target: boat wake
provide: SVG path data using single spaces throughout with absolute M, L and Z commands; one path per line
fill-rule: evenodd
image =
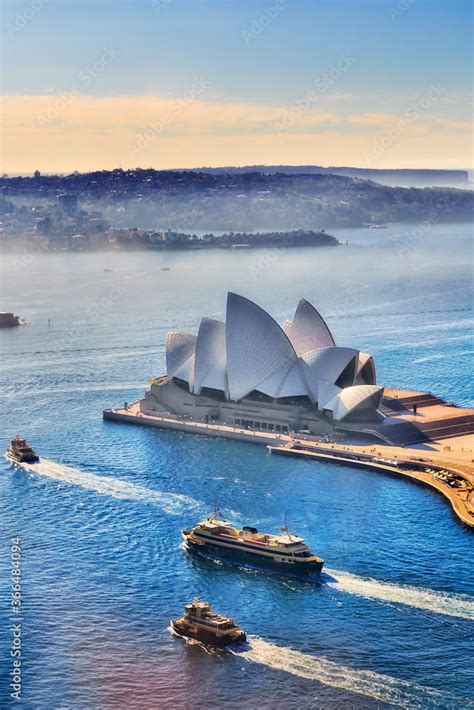
M 272 644 L 259 638 L 251 637 L 249 641 L 251 649 L 239 651 L 233 648 L 231 652 L 247 660 L 279 671 L 283 671 L 299 677 L 321 683 L 325 685 L 356 693 L 403 708 L 427 708 L 470 707 L 464 703 L 463 698 L 412 683 L 386 675 L 364 670 L 356 669 L 331 661 L 323 657 L 318 657 L 289 648 Z
M 141 501 L 157 505 L 168 513 L 178 515 L 184 512 L 201 507 L 199 502 L 185 495 L 160 492 L 125 481 L 107 476 L 102 476 L 57 463 L 41 457 L 40 462 L 32 464 L 22 463 L 15 463 L 14 465 L 22 468 L 33 474 L 44 476 L 59 481 L 94 491 L 102 495 L 110 496 L 117 499 Z
M 376 600 L 405 605 L 422 610 L 447 616 L 474 621 L 474 599 L 468 596 L 440 592 L 426 588 L 401 585 L 358 576 L 348 572 L 326 569 L 326 574 L 322 575 L 321 582 L 334 590 Z M 119 479 L 107 476 L 103 476 L 41 458 L 39 463 L 31 464 L 14 464 L 33 474 L 41 475 L 55 480 L 84 488 L 116 499 L 140 501 L 156 505 L 166 512 L 175 515 L 179 515 L 201 509 L 202 503 L 185 495 L 157 491 Z M 257 570 L 242 568 L 246 571 L 259 571 Z
M 387 601 L 449 616 L 474 621 L 474 599 L 465 595 L 459 595 L 440 592 L 425 588 L 401 585 L 358 576 L 345 572 L 327 569 L 327 573 L 331 576 L 324 582 L 329 586 L 339 591 L 377 600 Z

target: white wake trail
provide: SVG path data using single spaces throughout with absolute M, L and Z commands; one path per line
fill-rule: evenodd
M 358 576 L 342 571 L 326 569 L 330 579 L 324 581 L 326 585 L 338 591 L 376 600 L 400 604 L 443 615 L 474 621 L 474 598 L 466 596 L 440 592 L 425 588 L 401 585 Z M 33 464 L 14 464 L 34 474 L 46 476 L 55 480 L 79 486 L 117 499 L 141 501 L 157 505 L 166 512 L 177 515 L 194 510 L 198 511 L 202 507 L 200 502 L 182 494 L 167 493 L 154 490 L 112 477 L 98 475 L 41 458 L 40 462 Z
M 362 597 L 402 604 L 424 610 L 453 617 L 474 621 L 474 599 L 465 595 L 459 595 L 440 592 L 425 588 L 401 585 L 357 576 L 346 572 L 328 569 L 327 573 L 335 579 L 326 581 L 326 584 L 338 591 L 357 595 Z
M 258 638 L 251 637 L 249 641 L 252 647 L 248 650 L 240 651 L 235 650 L 235 654 L 253 662 L 306 679 L 359 694 L 403 708 L 442 708 L 469 707 L 463 698 L 415 684 L 386 675 L 348 667 L 322 657 L 318 657 L 289 648 L 275 645 Z
M 95 491 L 100 494 L 123 500 L 133 500 L 146 502 L 158 505 L 167 513 L 178 515 L 185 510 L 200 508 L 200 503 L 186 495 L 160 492 L 122 480 L 106 476 L 102 476 L 57 463 L 41 457 L 40 462 L 33 464 L 14 464 L 33 474 L 41 475 L 59 481 L 82 487 L 86 489 Z

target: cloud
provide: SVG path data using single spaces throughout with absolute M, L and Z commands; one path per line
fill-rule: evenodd
M 186 96 L 143 95 L 139 96 L 93 96 L 69 92 L 59 95 L 10 95 L 3 98 L 3 172 L 30 172 L 36 168 L 46 172 L 122 167 L 151 166 L 159 168 L 207 165 L 271 163 L 362 165 L 376 137 L 401 120 L 399 115 L 380 112 L 348 112 L 333 102 L 325 105 L 318 100 L 306 105 L 270 105 L 253 103 L 208 101 L 202 98 L 198 88 Z M 456 121 L 423 114 L 409 124 L 391 148 L 384 153 L 380 167 L 463 167 L 469 154 L 469 136 Z
M 399 118 L 395 114 L 391 114 L 378 112 L 371 112 L 367 113 L 363 113 L 358 115 L 349 116 L 348 120 L 353 124 L 367 126 L 373 126 L 379 128 L 393 124 Z
M 473 126 L 472 121 L 465 121 L 457 120 L 442 118 L 438 118 L 437 121 L 442 127 L 453 131 L 460 131 L 465 132 L 472 136 Z

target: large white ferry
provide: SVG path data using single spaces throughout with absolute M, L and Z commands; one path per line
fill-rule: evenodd
M 290 533 L 286 524 L 278 536 L 259 532 L 256 528 L 248 526 L 238 529 L 225 520 L 219 519 L 219 513 L 216 509 L 210 516 L 189 530 L 183 530 L 182 534 L 186 549 L 207 557 L 223 559 L 235 563 L 308 578 L 320 574 L 325 561 L 310 552 L 303 539 Z

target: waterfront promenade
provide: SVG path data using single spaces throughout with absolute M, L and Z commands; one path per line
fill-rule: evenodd
M 212 423 L 188 419 L 168 413 L 148 412 L 141 411 L 140 402 L 135 402 L 125 408 L 109 409 L 103 412 L 104 419 L 210 436 L 228 438 L 267 446 L 270 451 L 279 455 L 309 458 L 350 466 L 364 467 L 373 471 L 402 477 L 430 487 L 443 495 L 450 503 L 458 519 L 469 526 L 474 527 L 474 436 L 469 434 L 444 438 L 417 445 L 403 447 L 385 444 L 381 441 L 371 442 L 346 435 L 332 439 L 307 435 L 300 432 L 282 434 L 236 427 L 221 423 Z

